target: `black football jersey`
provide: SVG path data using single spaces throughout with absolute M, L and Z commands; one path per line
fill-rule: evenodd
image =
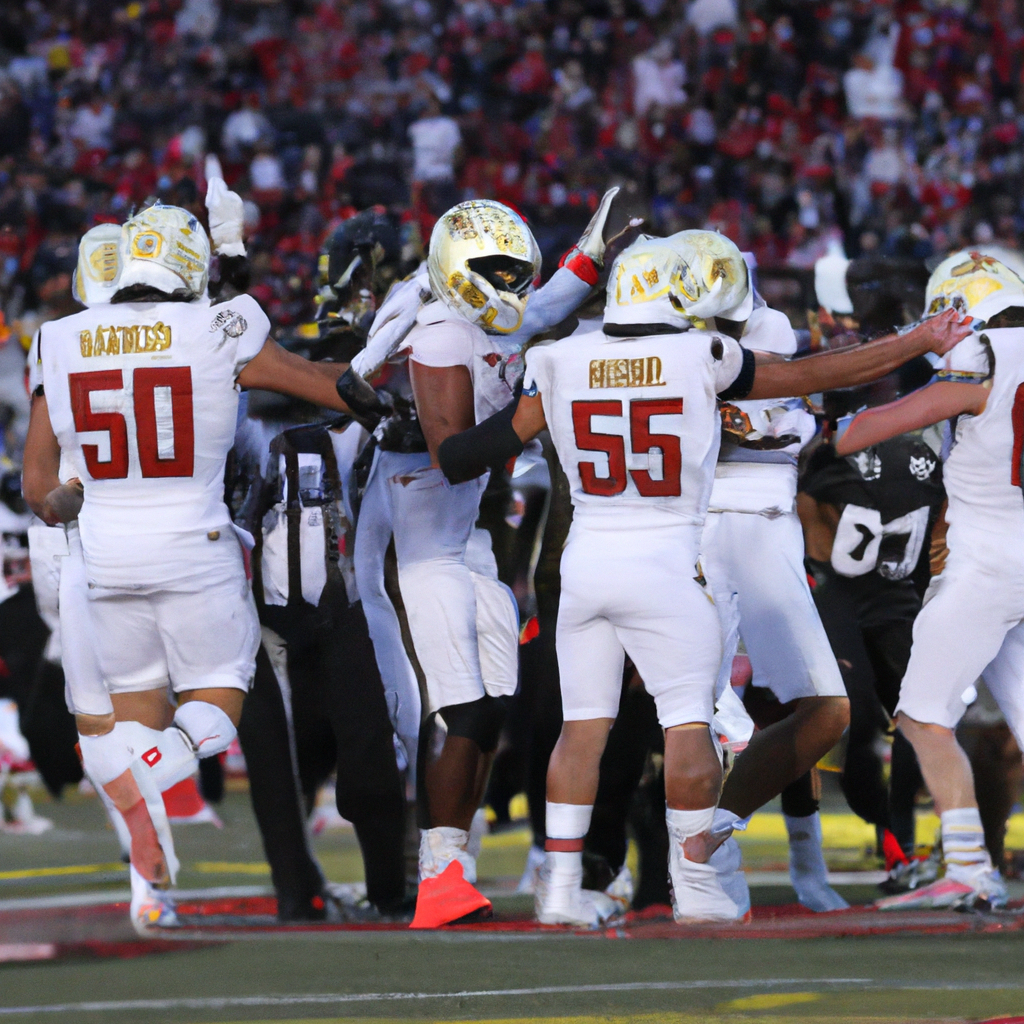
M 856 588 L 866 598 L 888 596 L 899 603 L 898 593 L 909 585 L 921 596 L 929 581 L 929 553 L 931 533 L 945 496 L 942 481 L 942 464 L 938 455 L 916 434 L 905 434 L 847 457 L 839 457 L 831 445 L 823 445 L 809 458 L 799 488 L 819 502 L 831 504 L 841 511 L 831 557 L 831 569 L 840 577 L 860 582 Z

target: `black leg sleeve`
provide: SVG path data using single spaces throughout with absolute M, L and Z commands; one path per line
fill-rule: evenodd
M 238 731 L 248 770 L 252 802 L 279 903 L 279 916 L 286 917 L 296 908 L 304 908 L 323 891 L 324 879 L 309 846 L 306 828 L 306 813 L 293 757 L 284 698 L 266 652 L 261 644 L 258 654 L 254 684 L 245 701 Z
M 819 808 L 819 802 L 815 794 L 812 773 L 809 771 L 789 785 L 782 791 L 781 798 L 782 809 L 784 814 L 791 817 L 807 817 L 817 812 Z

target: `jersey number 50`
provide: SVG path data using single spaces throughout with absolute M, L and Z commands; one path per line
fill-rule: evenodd
M 647 497 L 678 497 L 681 493 L 681 450 L 679 437 L 672 434 L 651 434 L 650 421 L 653 416 L 682 414 L 683 398 L 635 400 L 629 402 L 629 417 L 631 450 L 636 455 L 648 454 L 654 449 L 660 449 L 662 456 L 662 479 L 654 479 L 648 470 L 628 470 L 629 474 L 641 495 Z M 594 463 L 581 461 L 578 466 L 583 490 L 587 494 L 609 496 L 621 494 L 627 486 L 627 475 L 624 440 L 622 435 L 598 433 L 590 429 L 593 416 L 619 417 L 623 415 L 622 402 L 618 400 L 576 401 L 571 404 L 576 445 L 581 451 L 599 451 L 608 454 L 609 476 L 598 478 Z
M 194 465 L 193 397 L 191 367 L 141 367 L 134 370 L 132 376 L 134 413 L 138 453 L 142 477 L 192 477 Z M 100 461 L 98 445 L 83 444 L 82 449 L 87 469 L 93 479 L 123 479 L 129 475 L 129 456 L 126 419 L 120 412 L 93 412 L 90 395 L 94 392 L 121 390 L 124 386 L 122 370 L 114 369 L 69 374 L 71 404 L 76 432 L 107 431 L 110 441 L 110 461 Z M 165 389 L 161 399 L 161 422 L 158 426 L 157 389 Z M 166 426 L 171 426 L 172 432 L 168 439 Z M 169 397 L 169 415 L 164 412 Z

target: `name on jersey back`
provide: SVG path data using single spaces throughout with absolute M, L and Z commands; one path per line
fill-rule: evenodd
M 84 330 L 79 333 L 81 355 L 86 358 L 97 356 L 159 352 L 170 348 L 172 343 L 172 332 L 170 326 L 159 320 L 155 325 L 97 326 L 94 331 Z
M 654 386 L 665 386 L 666 382 L 662 376 L 662 361 L 658 356 L 636 358 L 600 359 L 591 360 L 589 366 L 589 388 L 594 389 L 619 388 L 634 388 Z

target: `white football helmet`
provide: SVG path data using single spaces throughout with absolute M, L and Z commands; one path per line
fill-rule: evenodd
M 665 239 L 642 235 L 614 260 L 609 274 L 604 323 L 623 326 L 638 324 L 667 324 L 685 331 L 694 325 L 692 319 L 683 309 L 680 298 L 687 268 L 678 251 Z
M 951 307 L 968 314 L 980 321 L 985 321 L 1011 306 L 1024 306 L 1024 280 L 996 258 L 973 249 L 954 253 L 937 266 L 929 279 L 926 290 L 924 316 L 933 315 Z
M 678 252 L 684 266 L 678 286 L 674 291 L 685 313 L 692 319 L 705 321 L 716 316 L 735 321 L 748 320 L 753 307 L 754 295 L 749 269 L 739 248 L 726 236 L 714 231 L 702 230 L 685 230 L 668 237 L 665 242 Z
M 541 254 L 535 239 L 522 217 L 501 203 L 489 200 L 472 200 L 453 207 L 438 220 L 431 235 L 428 256 L 428 274 L 434 296 L 469 321 L 489 332 L 507 334 L 515 332 L 521 326 L 531 284 L 540 272 Z
M 87 307 L 108 303 L 119 286 L 120 264 L 119 246 L 122 230 L 119 224 L 104 223 L 91 228 L 80 240 L 77 266 L 72 278 L 72 292 L 77 301 Z
M 170 294 L 185 288 L 193 299 L 201 297 L 206 291 L 211 256 L 210 243 L 205 230 L 194 215 L 181 207 L 165 206 L 159 202 L 132 217 L 122 228 L 120 252 L 122 266 L 119 289 L 141 283 Z

